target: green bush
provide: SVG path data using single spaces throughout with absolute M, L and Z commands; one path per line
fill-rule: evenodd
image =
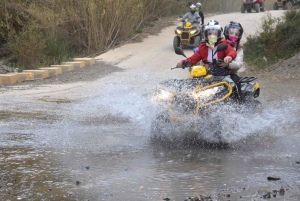
M 12 53 L 9 58 L 8 61 L 10 63 L 14 63 L 21 69 L 23 69 L 27 67 L 34 68 L 38 67 L 43 61 L 44 57 L 44 51 L 46 46 L 43 34 L 40 29 L 39 29 L 35 23 L 32 24 L 26 27 L 22 27 L 22 30 L 18 33 L 20 34 L 14 34 L 14 32 L 9 32 L 9 37 L 10 39 L 7 45 L 7 46 L 10 50 Z
M 262 22 L 262 32 L 255 34 L 257 35 L 247 37 L 247 41 L 244 45 L 244 59 L 248 64 L 258 66 L 256 67 L 262 68 L 275 63 L 280 59 L 285 59 L 289 58 L 293 56 L 300 51 L 300 18 L 299 11 L 292 10 L 287 12 L 286 11 L 283 21 L 277 18 L 273 18 L 271 15 L 267 15 Z

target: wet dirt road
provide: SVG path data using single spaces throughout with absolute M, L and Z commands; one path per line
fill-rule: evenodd
M 172 52 L 173 27 L 168 27 L 157 36 L 151 36 L 141 43 L 129 44 L 99 56 L 96 67 L 118 68 L 112 73 L 93 81 L 87 80 L 73 83 L 40 85 L 29 88 L 25 86 L 14 86 L 1 91 L 0 100 L 1 104 L 0 115 L 0 200 L 129 200 L 133 201 L 148 200 L 162 200 L 167 198 L 171 200 L 182 201 L 189 197 L 201 195 L 210 195 L 213 200 L 263 200 L 271 191 L 270 200 L 299 200 L 300 171 L 299 114 L 299 91 L 295 81 L 285 81 L 283 85 L 277 80 L 273 80 L 263 77 L 258 79 L 262 89 L 260 100 L 264 106 L 263 112 L 259 115 L 250 118 L 233 113 L 229 113 L 223 124 L 230 132 L 231 145 L 226 148 L 214 148 L 203 146 L 189 146 L 163 147 L 149 142 L 151 121 L 156 115 L 156 108 L 150 98 L 160 80 L 177 77 L 185 78 L 189 74 L 181 70 L 169 71 L 182 58 Z M 245 14 L 235 13 L 213 17 L 223 25 L 230 20 L 239 19 L 245 29 L 245 34 L 251 34 L 263 14 Z M 273 182 L 266 179 L 271 176 L 281 178 Z M 191 49 L 184 49 L 187 55 L 191 55 Z M 271 13 L 280 15 L 281 11 Z M 285 190 L 280 193 L 273 190 Z M 254 18 L 249 20 L 249 15 Z M 174 144 L 180 145 L 181 141 Z

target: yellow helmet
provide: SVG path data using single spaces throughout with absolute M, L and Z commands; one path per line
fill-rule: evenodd
M 190 72 L 191 77 L 198 77 L 205 76 L 207 73 L 206 68 L 203 66 L 193 66 Z
M 185 27 L 187 28 L 192 27 L 192 23 L 190 22 L 186 22 Z

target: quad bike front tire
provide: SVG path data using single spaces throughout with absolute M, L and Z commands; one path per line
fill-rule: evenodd
M 259 3 L 255 3 L 255 9 L 256 13 L 259 13 L 260 11 L 260 7 Z
M 241 13 L 245 13 L 245 7 L 243 3 L 241 6 Z
M 180 38 L 177 36 L 175 36 L 173 40 L 173 45 L 175 51 L 176 47 L 180 47 Z
M 262 103 L 261 102 L 257 100 L 253 100 L 252 105 L 253 112 L 256 114 L 258 114 L 262 113 L 263 107 Z
M 170 126 L 171 121 L 167 111 L 160 113 L 154 120 L 151 124 L 151 135 L 150 140 L 155 143 L 156 142 L 160 142 L 164 141 L 164 139 L 168 134 L 168 129 Z
M 196 36 L 194 40 L 194 47 L 199 47 L 201 41 L 201 37 L 200 36 Z
M 279 8 L 277 3 L 275 2 L 273 5 L 273 9 L 275 10 L 279 10 L 277 9 Z

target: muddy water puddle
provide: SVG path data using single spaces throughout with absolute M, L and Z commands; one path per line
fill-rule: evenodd
M 145 139 L 142 147 L 128 147 L 103 149 L 95 148 L 93 149 L 67 146 L 53 149 L 45 148 L 28 143 L 33 136 L 15 133 L 7 133 L 12 136 L 11 141 L 19 141 L 18 146 L 11 147 L 8 145 L 1 148 L 0 160 L 1 164 L 0 195 L 5 200 L 134 200 L 162 200 L 166 198 L 173 200 L 183 200 L 187 197 L 202 195 L 209 195 L 216 200 L 228 199 L 229 195 L 232 200 L 260 200 L 265 193 L 282 188 L 286 189 L 285 195 L 277 195 L 276 199 L 290 198 L 299 192 L 300 177 L 298 173 L 300 168 L 300 164 L 296 163 L 296 159 L 299 154 L 300 146 L 296 143 L 297 135 L 279 140 L 274 139 L 270 142 L 261 142 L 259 146 L 255 139 L 251 142 L 234 147 L 229 147 L 225 149 L 212 149 L 207 147 L 197 148 L 193 147 L 177 149 L 167 149 L 150 144 Z M 280 181 L 267 181 L 268 176 L 281 177 Z M 286 151 L 286 146 L 294 148 Z
M 187 145 L 174 147 L 165 146 L 161 143 L 151 143 L 147 129 L 148 121 L 137 121 L 144 118 L 137 112 L 131 113 L 131 109 L 126 113 L 113 113 L 93 104 L 93 108 L 80 105 L 72 105 L 66 108 L 55 103 L 50 103 L 45 109 L 47 116 L 43 110 L 36 110 L 26 109 L 21 112 L 11 112 L 7 110 L 1 113 L 2 117 L 0 135 L 0 197 L 4 200 L 127 200 L 135 201 L 146 200 L 161 200 L 166 199 L 182 201 L 189 197 L 204 195 L 213 200 L 263 200 L 268 193 L 285 189 L 285 194 L 271 194 L 271 200 L 297 200 L 300 194 L 299 185 L 300 156 L 299 131 L 299 120 L 287 121 L 290 109 L 276 111 L 276 105 L 269 110 L 251 126 L 247 125 L 255 135 L 232 144 L 227 147 L 191 146 Z M 280 180 L 268 181 L 269 176 L 281 178 Z M 174 143 L 181 145 L 180 141 Z

